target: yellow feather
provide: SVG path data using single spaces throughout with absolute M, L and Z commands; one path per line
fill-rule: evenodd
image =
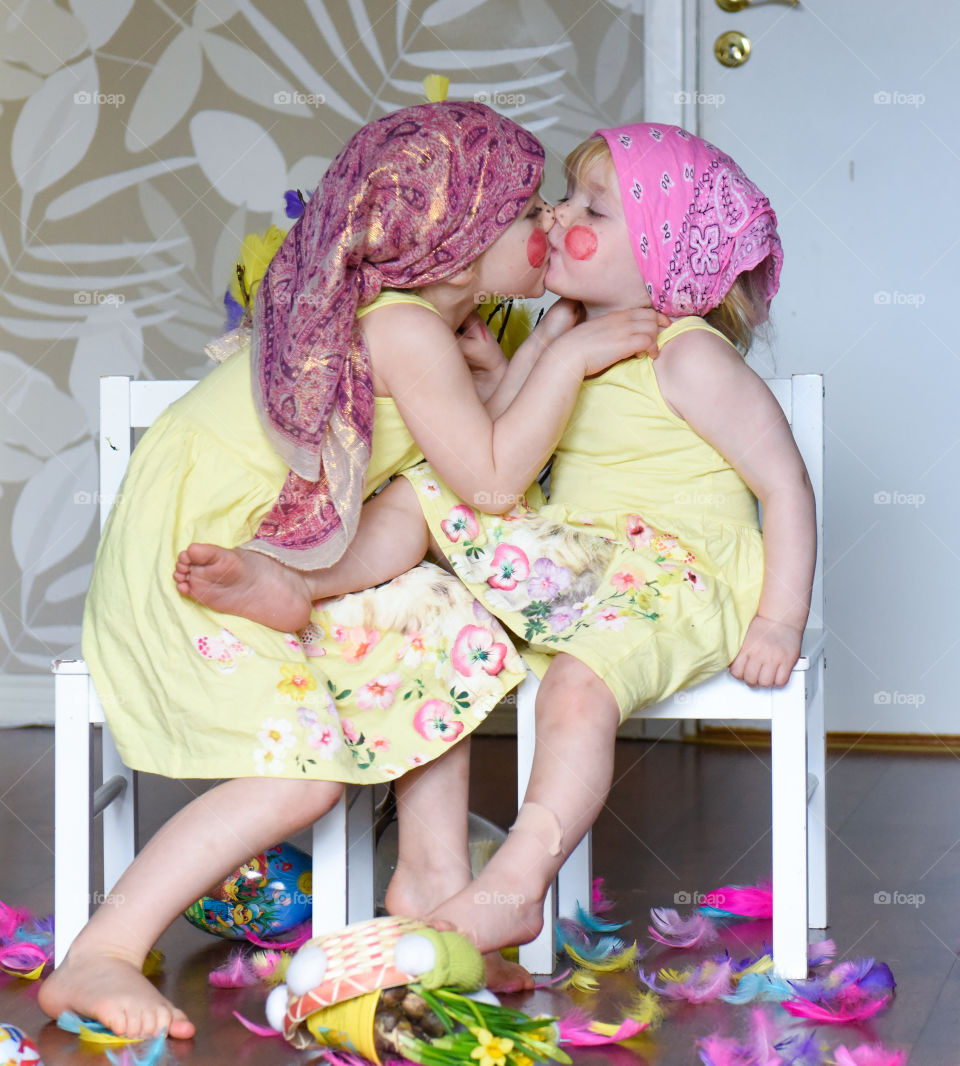
M 651 991 L 638 992 L 634 1000 L 627 1010 L 628 1017 L 642 1024 L 645 1023 L 652 1029 L 658 1028 L 663 1021 L 664 1013 L 658 997 Z
M 449 78 L 438 74 L 433 74 L 426 76 L 423 80 L 423 85 L 426 96 L 428 102 L 440 102 L 446 100 L 449 87 Z
M 773 961 L 770 955 L 765 954 L 748 967 L 743 970 L 736 976 L 738 980 L 747 974 L 757 974 L 769 972 L 773 967 Z
M 565 948 L 567 955 L 577 964 L 591 971 L 601 973 L 615 972 L 627 969 L 632 965 L 637 956 L 637 945 L 636 942 L 619 953 L 600 960 L 589 960 L 582 957 L 569 944 Z
M 599 987 L 599 983 L 596 977 L 583 968 L 575 968 L 569 977 L 559 986 L 563 989 L 574 989 L 582 992 L 593 993 L 597 991 Z

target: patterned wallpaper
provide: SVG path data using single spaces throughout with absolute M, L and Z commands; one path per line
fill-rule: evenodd
M 0 537 L 0 674 L 47 672 L 50 658 L 76 642 L 97 536 L 96 426 L 98 377 L 111 372 L 147 378 L 202 376 L 207 370 L 201 346 L 221 329 L 223 293 L 244 233 L 274 223 L 285 226 L 283 190 L 315 187 L 329 159 L 359 125 L 389 110 L 423 100 L 422 78 L 435 71 L 451 77 L 450 97 L 480 98 L 527 125 L 548 145 L 548 194 L 559 194 L 559 159 L 594 128 L 642 118 L 643 0 L 427 0 L 290 0 L 272 4 L 262 0 L 12 0 L 0 11 L 0 135 L 11 149 L 0 165 L 0 523 L 7 536 Z

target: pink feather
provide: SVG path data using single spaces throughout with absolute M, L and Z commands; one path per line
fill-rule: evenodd
M 24 909 L 11 907 L 0 900 L 0 940 L 9 940 L 21 925 L 30 920 L 30 912 Z
M 283 1038 L 283 1034 L 273 1028 L 255 1023 L 246 1018 L 237 1011 L 232 1011 L 233 1015 L 251 1032 L 262 1037 L 278 1037 Z
M 906 1053 L 901 1050 L 889 1051 L 881 1045 L 870 1045 L 862 1044 L 851 1051 L 842 1045 L 837 1047 L 834 1051 L 836 1066 L 906 1066 L 907 1061 Z
M 783 1001 L 782 1006 L 787 1012 L 796 1017 L 827 1024 L 841 1024 L 853 1021 L 860 1021 L 870 1018 L 886 1007 L 890 999 L 888 995 L 881 999 L 853 1005 L 842 1006 L 838 1011 L 801 999 Z
M 227 961 L 210 973 L 208 979 L 210 984 L 220 988 L 235 988 L 248 987 L 259 983 L 259 978 L 254 972 L 248 959 L 241 948 L 232 950 Z
M 712 1034 L 698 1043 L 702 1050 L 701 1057 L 706 1066 L 782 1066 L 784 1060 L 775 1050 L 776 1031 L 772 1020 L 760 1009 L 752 1011 L 752 1029 L 748 1045 L 740 1045 L 736 1040 Z
M 592 1021 L 587 1015 L 580 1011 L 573 1011 L 557 1022 L 559 1037 L 558 1043 L 566 1044 L 577 1047 L 600 1046 L 619 1042 L 637 1035 L 648 1027 L 648 1023 L 641 1023 L 629 1018 L 624 1020 L 613 1034 L 605 1035 L 590 1028 Z
M 836 943 L 831 939 L 827 939 L 822 941 L 812 943 L 808 945 L 808 961 L 810 966 L 815 967 L 820 965 L 833 958 L 836 954 Z
M 769 884 L 763 883 L 755 886 L 725 886 L 708 893 L 704 901 L 705 905 L 727 913 L 749 918 L 772 918 L 772 892 Z
M 655 979 L 648 977 L 640 970 L 640 977 L 651 989 L 664 998 L 678 1000 L 683 999 L 692 1003 L 701 1003 L 732 993 L 732 962 L 728 959 L 718 963 L 709 961 L 702 963 L 694 970 L 678 981 L 665 979 L 664 987 L 657 986 Z
M 268 950 L 260 953 L 252 958 L 250 964 L 254 973 L 259 980 L 265 980 L 273 974 L 284 957 L 282 952 Z
M 664 908 L 652 908 L 650 913 L 653 924 L 647 928 L 653 940 L 670 947 L 685 948 L 711 943 L 718 938 L 714 923 L 707 916 L 696 914 L 686 919 L 681 918 L 676 910 Z
M 604 893 L 604 878 L 595 878 L 592 883 L 592 895 L 591 910 L 593 914 L 597 915 L 605 913 L 611 910 L 614 906 L 613 902 L 606 897 Z
M 35 944 L 27 942 L 10 944 L 0 949 L 0 967 L 15 973 L 29 973 L 39 966 L 48 962 L 48 955 Z
M 288 941 L 268 940 L 262 939 L 249 930 L 246 934 L 246 939 L 253 944 L 258 947 L 276 950 L 280 949 L 294 951 L 312 937 L 310 923 L 302 923 L 294 932 L 293 936 Z

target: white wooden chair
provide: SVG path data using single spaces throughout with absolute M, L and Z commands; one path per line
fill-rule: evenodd
M 726 671 L 693 688 L 681 691 L 659 704 L 636 712 L 634 716 L 652 719 L 702 719 L 770 720 L 771 744 L 773 948 L 775 969 L 785 978 L 806 978 L 808 928 L 826 928 L 825 734 L 823 685 L 824 655 L 822 564 L 818 551 L 810 614 L 799 659 L 786 686 L 778 689 L 752 689 Z M 818 545 L 822 543 L 823 436 L 823 378 L 813 374 L 767 380 L 785 413 L 810 476 L 817 503 Z M 575 916 L 577 901 L 589 907 L 591 887 L 591 837 L 589 833 L 567 859 L 545 899 L 543 932 L 536 940 L 520 948 L 520 962 L 535 974 L 552 973 L 554 966 L 554 915 Z M 519 689 L 517 715 L 518 751 L 518 803 L 522 803 L 531 771 L 535 740 L 535 702 L 538 684 L 532 671 Z
M 78 932 L 88 921 L 91 901 L 100 902 L 91 895 L 92 820 L 100 814 L 103 825 L 103 896 L 108 895 L 137 852 L 137 775 L 121 762 L 85 661 L 80 657 L 55 660 L 55 963 L 59 965 Z M 315 936 L 373 915 L 373 877 L 372 788 L 355 788 L 313 826 L 313 931 Z M 127 377 L 102 377 L 100 399 L 100 507 L 101 531 L 128 465 L 135 429 L 148 427 L 168 405 L 187 392 L 195 381 L 134 381 Z M 102 740 L 102 783 L 93 791 L 93 728 L 100 727 Z

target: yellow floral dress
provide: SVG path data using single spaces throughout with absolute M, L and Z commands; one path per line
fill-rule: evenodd
M 541 677 L 555 653 L 563 651 L 583 661 L 610 687 L 624 716 L 724 669 L 737 654 L 758 603 L 763 573 L 763 552 L 756 499 L 731 465 L 667 406 L 658 388 L 654 360 L 640 358 L 623 361 L 585 382 L 552 462 L 550 501 L 534 509 L 524 501 L 504 516 L 485 515 L 457 498 L 425 462 L 407 472 L 436 541 L 467 588 L 519 638 L 527 642 L 523 655 Z M 712 329 L 704 320 L 690 316 L 674 323 L 657 338 L 661 348 L 688 329 Z
M 159 417 L 134 450 L 128 471 L 100 543 L 83 621 L 83 650 L 123 760 L 135 769 L 179 777 L 214 778 L 266 775 L 370 783 L 391 779 L 444 753 L 474 729 L 526 671 L 504 630 L 454 577 L 427 563 L 376 589 L 324 602 L 301 633 L 280 633 L 245 619 L 216 612 L 179 594 L 171 577 L 178 552 L 194 541 L 236 546 L 249 541 L 281 489 L 287 472 L 264 435 L 253 404 L 248 346 L 238 351 Z M 390 398 L 378 397 L 366 493 L 423 458 Z M 383 295 L 361 313 L 397 299 L 424 301 L 396 293 Z

